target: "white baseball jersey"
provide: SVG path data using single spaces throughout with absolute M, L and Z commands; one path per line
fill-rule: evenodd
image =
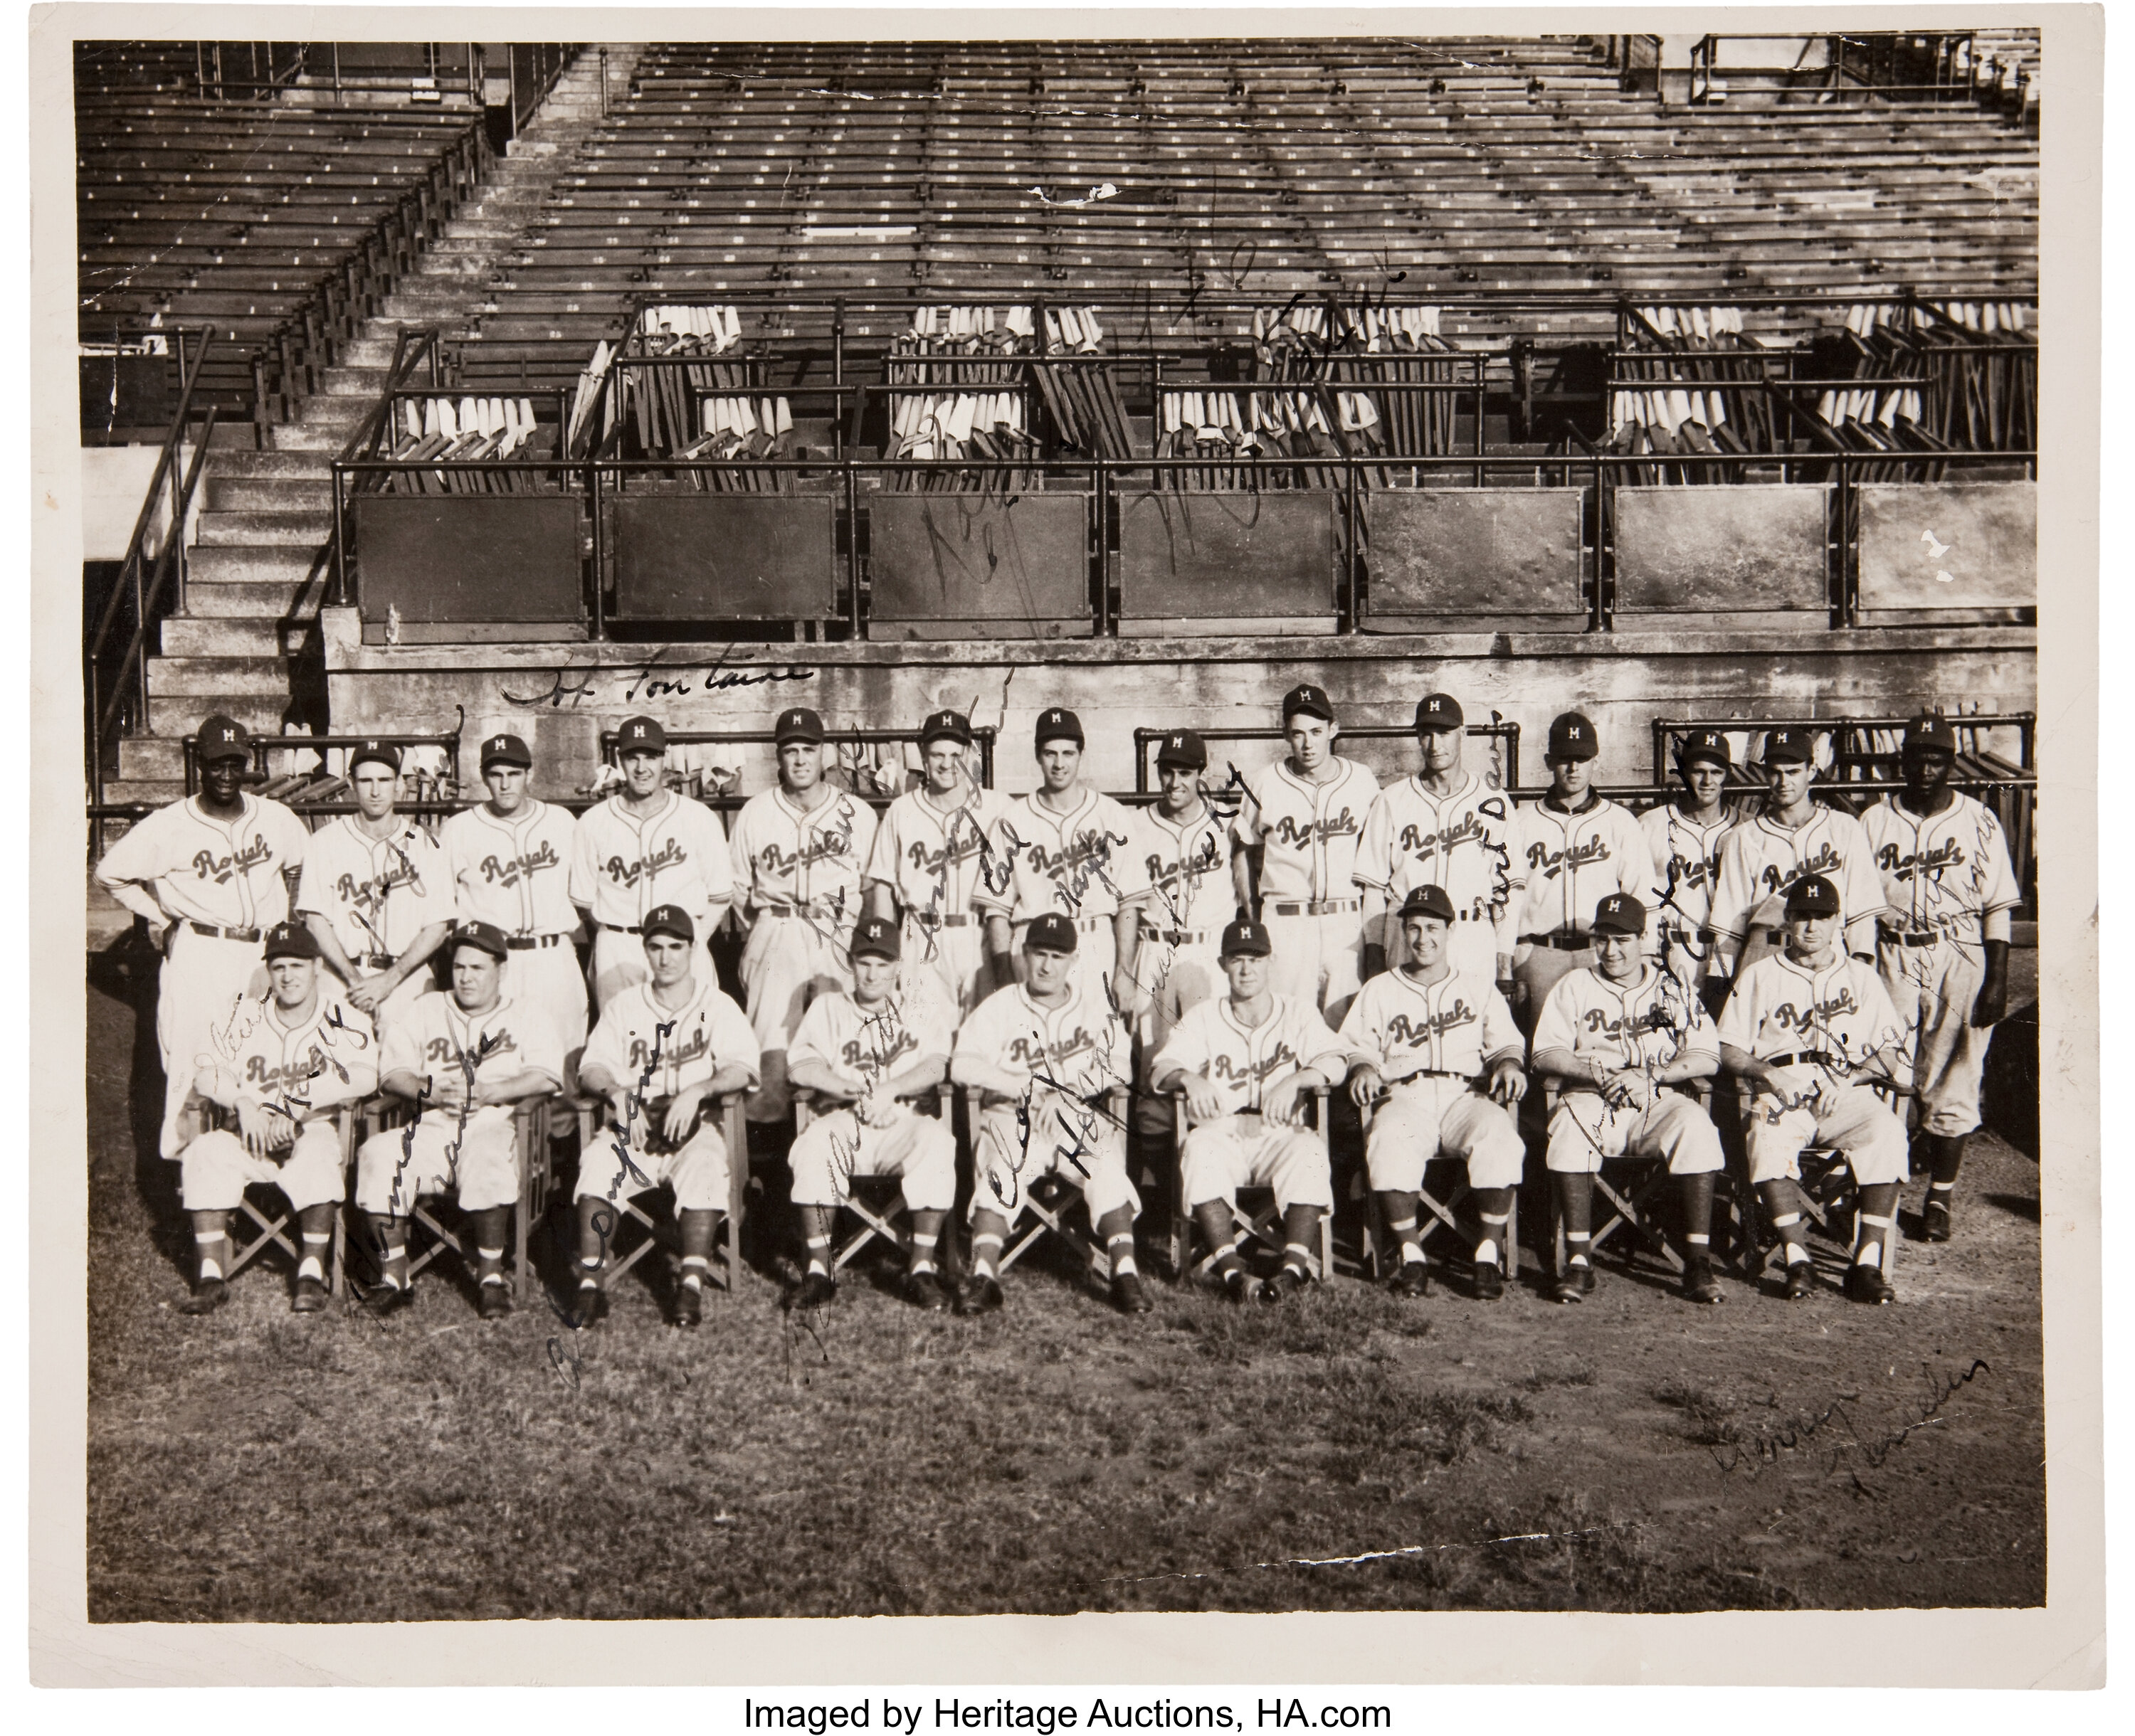
M 1866 835 L 1858 820 L 1841 810 L 1816 804 L 1809 818 L 1791 832 L 1761 815 L 1732 828 L 1723 840 L 1710 920 L 1715 934 L 1740 939 L 1752 926 L 1778 929 L 1784 924 L 1784 894 L 1799 880 L 1813 873 L 1829 879 L 1840 894 L 1842 920 L 1847 924 L 1884 909 L 1883 890 Z
M 863 875 L 874 844 L 877 822 L 869 805 L 847 792 L 835 790 L 813 810 L 805 810 L 779 786 L 751 797 L 737 815 L 732 834 L 731 861 L 738 896 L 753 908 L 777 906 L 805 912 L 848 935 L 860 914 Z
M 1332 778 L 1319 784 L 1290 771 L 1286 760 L 1277 760 L 1249 776 L 1232 835 L 1242 846 L 1263 845 L 1259 886 L 1263 900 L 1325 902 L 1355 897 L 1354 874 L 1366 817 L 1380 790 L 1375 776 L 1362 764 L 1335 756 Z
M 309 1013 L 291 1022 L 269 997 L 244 997 L 230 1019 L 213 1032 L 214 1052 L 208 1057 L 236 1084 L 239 1097 L 275 1107 L 299 1120 L 340 1104 L 360 1101 L 376 1090 L 380 1055 L 370 1018 L 361 1010 L 323 992 L 324 977 Z
M 983 861 L 990 848 L 987 834 L 1008 805 L 996 791 L 968 787 L 957 805 L 944 813 L 925 791 L 910 791 L 893 800 L 879 822 L 866 868 L 865 879 L 891 886 L 902 912 L 942 916 L 972 912 L 980 887 Z
M 1517 936 L 1588 929 L 1601 897 L 1620 891 L 1646 902 L 1652 891 L 1652 865 L 1644 834 L 1636 819 L 1620 805 L 1590 794 L 1588 800 L 1576 810 L 1561 810 L 1546 800 L 1518 811 L 1519 856 L 1527 886 L 1515 928 Z
M 1082 788 L 1068 813 L 1057 813 L 1034 792 L 1010 800 L 993 824 L 976 900 L 981 908 L 1020 922 L 1050 910 L 1073 918 L 1108 916 L 1148 891 L 1146 878 L 1134 846 L 1137 834 L 1134 816 L 1123 805 L 1098 792 Z
M 1203 804 L 1199 815 L 1175 824 L 1155 805 L 1140 810 L 1130 848 L 1138 863 L 1137 877 L 1150 887 L 1142 912 L 1146 923 L 1159 930 L 1211 932 L 1212 939 L 1236 916 L 1237 895 L 1230 873 L 1230 848 L 1226 823 Z
M 679 792 L 667 791 L 664 803 L 642 820 L 628 812 L 619 793 L 590 807 L 579 817 L 574 834 L 569 891 L 573 903 L 589 911 L 593 920 L 622 930 L 641 926 L 645 915 L 663 903 L 676 904 L 690 916 L 702 942 L 732 899 L 732 871 L 727 839 L 717 814 Z
M 1208 999 L 1185 1011 L 1150 1066 L 1152 1081 L 1161 1081 L 1176 1067 L 1189 1074 L 1204 1074 L 1223 1095 L 1226 1114 L 1260 1113 L 1266 1089 L 1306 1068 L 1316 1070 L 1331 1086 L 1342 1082 L 1350 1065 L 1348 1047 L 1325 1023 L 1318 1008 L 1310 1002 L 1275 994 L 1271 1015 L 1255 1027 L 1242 1023 L 1228 996 Z
M 1420 983 L 1405 969 L 1382 973 L 1365 984 L 1349 1007 L 1339 1034 L 1356 1061 L 1368 1061 L 1390 1083 L 1421 1073 L 1475 1078 L 1484 1072 L 1486 1061 L 1504 1055 L 1523 1056 L 1524 1046 L 1505 999 L 1489 977 L 1455 969 L 1434 984 Z
M 598 1066 L 643 1102 L 656 1102 L 707 1082 L 724 1066 L 745 1066 L 752 1085 L 759 1077 L 760 1052 L 755 1033 L 742 1009 L 704 972 L 695 977 L 695 994 L 684 1008 L 670 1011 L 655 1001 L 650 983 L 636 984 L 617 993 L 603 1009 L 580 1060 L 580 1073 Z
M 1907 1078 L 1910 1041 L 1875 966 L 1834 947 L 1831 962 L 1818 970 L 1789 957 L 1784 950 L 1763 956 L 1739 974 L 1718 1022 L 1719 1042 L 1762 1061 L 1791 1053 L 1826 1054 L 1855 1069 L 1876 1057 L 1900 1080 Z
M 341 947 L 355 961 L 378 954 L 397 959 L 426 926 L 453 921 L 456 907 L 452 878 L 443 849 L 422 827 L 404 818 L 387 838 L 375 839 L 360 829 L 357 816 L 344 815 L 311 834 L 295 906 L 298 912 L 325 915 Z
M 570 898 L 569 878 L 575 820 L 567 810 L 529 798 L 509 819 L 493 815 L 486 805 L 460 812 L 446 821 L 440 834 L 461 921 L 485 921 L 511 936 L 571 933 L 578 926 L 578 912 Z
M 1011 984 L 988 996 L 966 1019 L 957 1035 L 955 1054 L 1077 1097 L 1092 1097 L 1130 1081 L 1130 1046 L 1127 1028 L 1106 1001 L 1087 993 L 1080 979 L 1071 976 L 1068 996 L 1058 1008 L 1046 1008 L 1033 999 L 1022 984 Z
M 1445 889 L 1457 911 L 1471 921 L 1484 920 L 1493 907 L 1509 905 L 1526 881 L 1512 799 L 1470 771 L 1458 789 L 1441 800 L 1415 775 L 1380 791 L 1366 817 L 1353 873 L 1354 883 L 1383 893 L 1397 910 L 1410 890 L 1434 884 Z
M 1981 917 L 2021 902 L 2002 829 L 1992 812 L 1974 799 L 1953 792 L 1952 804 L 1934 815 L 1918 816 L 1902 806 L 1895 793 L 1869 809 L 1860 822 L 1882 884 L 1889 923 L 1907 932 L 1953 932 L 1960 939 L 1977 940 Z
M 486 1013 L 468 1013 L 450 993 L 432 991 L 421 995 L 406 1014 L 385 1029 L 380 1065 L 380 1076 L 403 1071 L 435 1081 L 451 1074 L 468 1084 L 467 1068 L 472 1066 L 472 1086 L 504 1082 L 530 1070 L 544 1073 L 562 1086 L 564 1057 L 562 1043 L 544 1010 L 532 1003 L 501 996 Z M 443 1115 L 458 1114 L 455 1109 L 435 1108 L 428 1113 Z
M 1593 966 L 1567 972 L 1552 987 L 1537 1019 L 1531 1047 L 1535 1056 L 1552 1049 L 1567 1051 L 1582 1061 L 1597 1061 L 1612 1070 L 1652 1070 L 1670 1066 L 1695 1052 L 1718 1059 L 1718 1037 L 1699 998 L 1686 989 L 1680 979 L 1649 960 L 1642 960 L 1639 976 L 1627 983 L 1613 983 Z
M 858 1076 L 873 1086 L 894 1077 L 927 1056 L 947 1060 L 954 1041 L 948 1017 L 938 999 L 924 992 L 893 994 L 867 1008 L 845 993 L 821 994 L 810 1005 L 787 1051 L 788 1072 L 806 1062 L 825 1066 L 844 1076 Z
M 1654 868 L 1653 882 L 1644 901 L 1663 926 L 1694 935 L 1707 925 L 1724 838 L 1738 822 L 1740 815 L 1724 802 L 1710 820 L 1700 821 L 1689 818 L 1673 800 L 1640 815 L 1639 822 Z
M 131 883 L 147 886 L 167 916 L 219 927 L 263 930 L 287 918 L 289 902 L 283 871 L 301 866 L 312 834 L 294 814 L 279 802 L 245 795 L 239 817 L 226 823 L 206 815 L 196 795 L 157 810 L 136 823 L 102 858 L 95 870 L 99 883 L 108 888 Z

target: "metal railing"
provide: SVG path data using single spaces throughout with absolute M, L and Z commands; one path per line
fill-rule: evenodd
M 1726 98 L 1729 79 L 1782 79 L 1786 90 L 1978 101 L 1973 32 L 1891 32 L 1815 33 L 1713 33 L 1702 38 L 1691 48 L 1688 100 L 1694 106 Z M 1731 65 L 1721 61 L 1722 44 L 1750 42 L 1799 43 L 1801 48 L 1792 67 L 1750 63 Z M 1810 57 L 1820 46 L 1824 58 L 1819 65 Z

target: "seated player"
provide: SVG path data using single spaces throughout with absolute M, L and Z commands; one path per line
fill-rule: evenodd
M 1440 1153 L 1464 1160 L 1483 1229 L 1474 1255 L 1474 1295 L 1484 1300 L 1503 1296 L 1501 1237 L 1526 1155 L 1512 1112 L 1525 1092 L 1525 1047 L 1503 995 L 1490 976 L 1454 969 L 1445 956 L 1455 912 L 1445 888 L 1427 883 L 1411 889 L 1399 912 L 1408 962 L 1364 984 L 1339 1032 L 1357 1061 L 1349 1078 L 1350 1097 L 1361 1109 L 1384 1095 L 1368 1134 L 1366 1166 L 1384 1219 L 1402 1246 L 1402 1268 L 1392 1282 L 1397 1294 L 1421 1297 L 1430 1288 L 1418 1222 L 1418 1197 L 1427 1163 Z
M 970 1213 L 974 1277 L 957 1303 L 960 1314 L 986 1313 L 1003 1306 L 998 1274 L 1000 1254 L 1031 1184 L 1052 1173 L 1064 1175 L 1081 1187 L 1091 1218 L 1110 1258 L 1111 1300 L 1125 1313 L 1149 1310 L 1134 1257 L 1134 1229 L 1140 1202 L 1126 1172 L 1125 1130 L 1104 1103 L 1106 1093 L 1130 1081 L 1130 1044 L 1126 1026 L 1110 1003 L 1102 979 L 1077 973 L 1077 924 L 1063 913 L 1041 911 L 1024 933 L 1024 982 L 1012 983 L 988 997 L 964 1022 L 951 1058 L 951 1079 L 983 1093 L 975 1133 L 975 1177 Z
M 728 1209 L 730 1158 L 714 1109 L 719 1097 L 756 1085 L 760 1056 L 754 1032 L 743 1010 L 719 989 L 704 961 L 691 916 L 677 905 L 662 905 L 646 914 L 641 926 L 649 979 L 617 989 L 603 1008 L 579 1063 L 579 1086 L 611 1105 L 609 1123 L 581 1157 L 575 1195 L 580 1279 L 569 1323 L 582 1331 L 609 1312 L 603 1273 L 622 1214 L 617 1202 L 666 1186 L 672 1190 L 682 1245 L 680 1282 L 675 1298 L 674 1324 L 693 1328 L 702 1322 L 702 1294 L 721 1218 Z
M 269 930 L 264 947 L 269 992 L 240 1000 L 234 1016 L 212 1033 L 216 1052 L 202 1062 L 194 1084 L 198 1095 L 235 1113 L 238 1130 L 208 1130 L 189 1142 L 181 1154 L 181 1186 L 200 1256 L 198 1286 L 180 1312 L 204 1315 L 227 1301 L 228 1221 L 249 1185 L 264 1182 L 279 1187 L 297 1217 L 303 1246 L 292 1304 L 293 1313 L 317 1313 L 327 1303 L 325 1260 L 345 1186 L 335 1109 L 367 1096 L 376 1088 L 378 1059 L 369 1016 L 322 992 L 318 947 L 305 925 L 284 921 Z
M 1701 1304 L 1721 1300 L 1710 1259 L 1709 1224 L 1715 1175 L 1724 1165 L 1719 1135 L 1708 1115 L 1694 1100 L 1663 1087 L 1714 1075 L 1719 1068 L 1718 1037 L 1693 985 L 1642 956 L 1648 914 L 1639 900 L 1621 892 L 1601 898 L 1590 928 L 1598 962 L 1559 978 L 1537 1016 L 1532 1042 L 1532 1070 L 1561 1081 L 1561 1094 L 1549 1124 L 1547 1161 L 1564 1222 L 1569 1258 L 1552 1292 L 1556 1302 L 1577 1302 L 1596 1288 L 1589 1252 L 1594 1177 L 1606 1158 L 1627 1154 L 1663 1158 L 1677 1182 L 1687 1250 L 1683 1294 Z
M 1899 1190 L 1908 1168 L 1908 1140 L 1904 1124 L 1870 1087 L 1877 1081 L 1905 1087 L 1910 1081 L 1910 1040 L 1873 965 L 1838 950 L 1842 921 L 1839 894 L 1831 881 L 1814 873 L 1797 880 L 1785 896 L 1784 950 L 1754 960 L 1738 977 L 1719 1021 L 1722 1065 L 1753 1087 L 1745 1136 L 1750 1178 L 1786 1248 L 1788 1300 L 1808 1296 L 1815 1280 L 1803 1221 L 1799 1153 L 1812 1142 L 1840 1150 L 1859 1189 L 1856 1245 L 1845 1287 L 1849 1298 L 1865 1303 L 1887 1304 L 1893 1294 L 1882 1270 Z
M 1285 1226 L 1281 1268 L 1254 1293 L 1264 1303 L 1278 1303 L 1316 1276 L 1316 1247 L 1320 1217 L 1334 1207 L 1327 1149 L 1302 1124 L 1306 1092 L 1346 1076 L 1348 1053 L 1343 1042 L 1326 1025 L 1314 1000 L 1276 995 L 1269 989 L 1271 943 L 1264 925 L 1238 921 L 1222 930 L 1220 959 L 1229 994 L 1197 1002 L 1185 1011 L 1150 1066 L 1153 1088 L 1160 1093 L 1183 1088 L 1191 1124 L 1180 1158 L 1182 1193 L 1213 1252 L 1213 1269 L 1232 1300 L 1243 1300 L 1249 1287 L 1236 1247 L 1232 1210 L 1240 1186 L 1271 1187 Z
M 887 918 L 867 917 L 857 923 L 850 950 L 854 991 L 819 994 L 803 1016 L 788 1053 L 788 1076 L 795 1086 L 815 1092 L 821 1110 L 791 1147 L 792 1201 L 801 1211 L 809 1265 L 793 1306 L 811 1308 L 830 1302 L 837 1289 L 830 1259 L 835 1211 L 850 1198 L 852 1177 L 897 1176 L 912 1217 L 912 1243 L 905 1294 L 915 1305 L 932 1312 L 946 1311 L 951 1299 L 940 1281 L 935 1256 L 943 1220 L 956 1202 L 955 1135 L 943 1119 L 917 1111 L 911 1100 L 937 1089 L 946 1077 L 952 1040 L 942 994 L 902 990 L 900 929 Z
M 389 1316 L 413 1303 L 406 1250 L 407 1224 L 419 1197 L 453 1188 L 470 1220 L 477 1249 L 480 1316 L 487 1321 L 509 1314 L 512 1302 L 502 1266 L 511 1214 L 518 1196 L 513 1105 L 561 1089 L 564 1063 L 561 1038 L 540 1007 L 501 994 L 501 970 L 509 951 L 506 937 L 491 924 L 463 923 L 449 941 L 452 989 L 426 993 L 383 1032 L 380 1089 L 419 1105 L 414 1122 L 373 1135 L 358 1150 L 356 1194 L 380 1262 L 381 1279 L 365 1299 L 374 1314 Z

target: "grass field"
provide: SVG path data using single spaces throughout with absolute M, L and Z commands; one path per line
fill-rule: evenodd
M 91 961 L 87 1061 L 90 1148 L 89 1611 L 91 1619 L 300 1621 L 1302 1608 L 1679 1609 L 2039 1604 L 2045 1577 L 2036 1163 L 1994 1137 L 1976 1140 L 1953 1244 L 1903 1246 L 1895 1308 L 1861 1309 L 1830 1289 L 1793 1308 L 1730 1279 L 1721 1308 L 1682 1304 L 1652 1268 L 1604 1261 L 1600 1293 L 1581 1308 L 1553 1308 L 1526 1281 L 1494 1306 L 1469 1300 L 1461 1275 L 1412 1304 L 1342 1279 L 1281 1311 L 1247 1312 L 1157 1283 L 1155 1314 L 1126 1321 L 1035 1257 L 1010 1275 L 1006 1313 L 976 1321 L 922 1317 L 858 1277 L 809 1330 L 779 1312 L 777 1285 L 754 1274 L 691 1336 L 674 1332 L 634 1274 L 603 1327 L 570 1335 L 542 1303 L 486 1327 L 451 1279 L 426 1279 L 415 1309 L 384 1323 L 347 1308 L 293 1318 L 279 1269 L 248 1269 L 230 1307 L 201 1322 L 177 1315 L 191 1256 L 172 1166 L 157 1158 L 152 995 L 123 950 Z

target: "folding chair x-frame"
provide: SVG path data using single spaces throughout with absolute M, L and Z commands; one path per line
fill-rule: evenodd
M 730 1294 L 734 1291 L 740 1267 L 740 1237 L 748 1173 L 747 1134 L 741 1091 L 723 1094 L 715 1102 L 729 1156 L 728 1206 L 716 1244 L 725 1265 L 711 1268 L 710 1283 Z M 612 1202 L 617 1214 L 608 1235 L 608 1260 L 603 1275 L 603 1286 L 610 1286 L 659 1245 L 680 1255 L 680 1227 L 672 1216 L 664 1221 L 655 1217 L 627 1192 Z M 604 1102 L 582 1095 L 572 1102 L 578 1119 L 579 1163 L 583 1166 L 598 1139 L 613 1137 L 606 1123 Z M 633 1221 L 646 1231 L 646 1237 L 627 1252 L 621 1250 L 619 1233 L 625 1221 Z
M 1858 1190 L 1849 1163 L 1837 1148 L 1813 1143 L 1803 1147 L 1797 1159 L 1801 1175 L 1800 1192 L 1806 1211 L 1818 1229 L 1846 1244 L 1850 1255 L 1858 1208 Z M 1753 1282 L 1760 1279 L 1780 1247 L 1781 1239 L 1769 1224 L 1762 1203 L 1748 1177 L 1745 1139 L 1737 1142 L 1742 1152 L 1736 1182 L 1743 1246 L 1742 1270 Z M 1745 1084 L 1734 1081 L 1739 1124 L 1745 1132 L 1755 1099 Z M 1897 1239 L 1895 1222 L 1882 1237 L 1882 1267 L 1886 1278 L 1895 1270 Z M 1879 1090 L 1879 1095 L 1904 1097 L 1911 1094 Z
M 1605 1203 L 1606 1214 L 1592 1226 L 1589 1244 L 1590 1257 L 1598 1256 L 1605 1241 L 1620 1230 L 1626 1230 L 1661 1258 L 1673 1274 L 1684 1270 L 1684 1261 L 1670 1240 L 1658 1214 L 1666 1207 L 1655 1198 L 1665 1195 L 1670 1176 L 1664 1159 L 1624 1155 L 1606 1158 L 1593 1177 L 1595 1191 Z M 1568 1249 L 1553 1181 L 1548 1206 L 1553 1255 L 1552 1273 L 1560 1274 L 1565 1270 Z M 1723 1177 L 1737 1230 L 1742 1221 L 1741 1176 L 1730 1173 Z M 1699 1079 L 1682 1086 L 1663 1086 L 1692 1096 L 1710 1111 L 1712 1100 L 1710 1081 Z M 1561 1095 L 1560 1083 L 1552 1078 L 1543 1084 L 1543 1125 L 1546 1131 Z M 1636 1172 L 1621 1189 L 1610 1180 L 1610 1166 Z
M 848 1176 L 846 1197 L 840 1207 L 860 1220 L 859 1226 L 833 1250 L 832 1271 L 844 1269 L 870 1242 L 879 1239 L 888 1242 L 902 1254 L 908 1255 L 912 1245 L 908 1216 L 901 1224 L 898 1220 L 909 1212 L 900 1182 L 894 1176 Z M 817 1106 L 814 1091 L 797 1087 L 792 1090 L 796 1138 L 819 1114 L 830 1112 Z M 916 1100 L 915 1111 L 941 1118 L 946 1106 L 938 1091 L 929 1099 Z M 862 1196 L 864 1186 L 887 1184 L 889 1189 L 878 1208 Z
M 1454 1212 L 1472 1191 L 1464 1174 L 1443 1197 L 1432 1193 L 1428 1186 L 1431 1163 L 1459 1160 L 1433 1156 L 1426 1162 L 1423 1183 L 1417 1189 L 1419 1209 L 1418 1245 L 1427 1250 L 1431 1236 L 1443 1231 L 1450 1233 L 1464 1253 L 1472 1253 L 1473 1240 L 1466 1238 Z M 1372 1276 L 1384 1278 L 1399 1269 L 1401 1256 L 1391 1229 L 1382 1221 L 1377 1197 L 1367 1186 L 1366 1255 Z M 1503 1272 L 1508 1279 L 1516 1278 L 1520 1269 L 1521 1255 L 1518 1237 L 1518 1188 L 1514 1188 L 1503 1233 Z M 1368 1104 L 1360 1109 L 1360 1124 L 1368 1143 L 1375 1106 Z
M 284 1201 L 275 1216 L 253 1197 L 254 1192 L 273 1188 L 274 1183 L 261 1182 L 248 1185 L 240 1202 L 240 1210 L 255 1231 L 248 1241 L 238 1224 L 232 1224 L 229 1237 L 231 1251 L 225 1277 L 231 1278 L 274 1245 L 281 1248 L 294 1263 L 302 1261 L 302 1253 L 290 1238 L 298 1215 Z M 333 1112 L 342 1176 L 346 1178 L 351 1171 L 355 1144 L 355 1105 L 341 1104 Z M 346 1216 L 345 1210 L 336 1210 L 327 1279 L 330 1294 L 339 1294 L 346 1256 Z M 202 1125 L 236 1132 L 235 1116 L 219 1105 L 209 1105 Z
M 1105 1250 L 1070 1220 L 1070 1213 L 1084 1201 L 1083 1188 L 1068 1176 L 1055 1172 L 1039 1177 L 1021 1189 L 1021 1207 L 1009 1230 L 996 1268 L 1003 1273 L 1048 1233 L 1056 1236 L 1074 1248 L 1093 1274 L 1101 1279 L 1109 1278 L 1110 1263 Z M 1106 1091 L 1101 1112 L 1124 1135 L 1129 1112 L 1129 1091 L 1121 1084 Z M 982 1094 L 976 1087 L 964 1086 L 970 1126 L 974 1129 L 974 1145 L 982 1110 Z M 982 1178 L 974 1176 L 974 1187 L 983 1185 Z M 1041 1187 L 1050 1197 L 1040 1197 Z
M 1188 1275 L 1195 1227 L 1190 1202 L 1184 1197 L 1184 1153 L 1191 1122 L 1184 1091 L 1176 1088 L 1170 1092 L 1175 1120 L 1169 1250 L 1170 1269 L 1174 1282 L 1182 1282 Z M 1287 1246 L 1284 1226 L 1270 1189 L 1241 1189 L 1266 1197 L 1256 1209 L 1249 1209 L 1242 1199 L 1233 1199 L 1231 1210 L 1234 1227 L 1280 1255 Z M 1320 1084 L 1311 1090 L 1312 1108 L 1308 1124 L 1325 1158 L 1329 1156 L 1329 1086 Z M 1333 1213 L 1330 1209 L 1319 1218 L 1318 1257 L 1321 1278 L 1331 1278 L 1336 1270 L 1333 1234 Z M 1197 1278 L 1209 1269 L 1217 1256 L 1213 1250 L 1191 1268 Z
M 545 1212 L 552 1181 L 548 1135 L 552 1094 L 521 1099 L 512 1105 L 516 1198 L 512 1216 L 511 1289 L 515 1301 L 524 1303 L 530 1292 L 532 1277 L 527 1248 L 530 1224 Z M 410 1209 L 411 1230 L 419 1229 L 428 1237 L 428 1245 L 418 1250 L 410 1236 L 408 1274 L 410 1281 L 430 1264 L 449 1254 L 472 1275 L 478 1265 L 467 1226 L 449 1226 L 436 1216 L 429 1195 L 417 1197 Z M 413 1110 L 398 1100 L 378 1099 L 369 1106 L 365 1117 L 366 1134 L 405 1123 Z

